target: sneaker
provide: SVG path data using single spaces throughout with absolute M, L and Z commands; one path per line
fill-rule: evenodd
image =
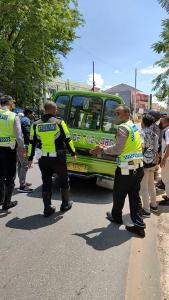
M 18 191 L 22 193 L 30 193 L 34 190 L 32 189 L 25 185 L 25 186 L 19 188 Z
M 115 223 L 122 225 L 123 223 L 123 222 L 122 218 L 117 218 L 117 219 L 112 216 L 111 212 L 107 212 L 106 215 L 106 217 L 110 222 Z
M 11 201 L 10 203 L 6 204 L 5 203 L 2 207 L 3 210 L 7 210 L 16 206 L 18 203 L 17 201 Z
M 142 217 L 146 218 L 150 218 L 151 214 L 152 213 L 145 211 L 143 208 L 142 210 Z
M 158 207 L 157 206 L 153 207 L 150 203 L 150 210 L 153 212 L 158 212 Z
M 55 213 L 55 207 L 50 207 L 49 210 L 45 211 L 44 212 L 44 217 L 49 217 L 53 214 Z
M 60 210 L 61 212 L 65 212 L 71 209 L 73 204 L 73 201 L 69 201 L 67 206 L 65 206 L 61 205 Z
M 126 225 L 126 230 L 130 231 L 129 232 L 137 234 L 139 237 L 144 238 L 145 236 L 145 232 L 144 228 L 142 228 L 136 225 L 131 225 L 133 224 L 129 225 Z

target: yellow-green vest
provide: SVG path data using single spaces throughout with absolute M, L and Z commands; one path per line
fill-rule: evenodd
M 32 153 L 34 156 L 33 151 L 33 147 L 35 141 L 36 146 L 41 150 L 42 154 L 47 153 L 57 153 L 58 150 L 60 150 L 60 149 L 56 149 L 57 145 L 57 141 L 63 133 L 64 132 L 65 143 L 66 142 L 66 138 L 72 152 L 76 153 L 75 152 L 75 150 L 73 142 L 70 137 L 70 133 L 68 128 L 66 124 L 63 120 L 56 120 L 56 122 L 52 122 L 51 123 L 50 118 L 48 122 L 44 122 L 40 120 L 36 122 L 31 126 L 30 135 L 30 143 L 28 149 L 28 157 L 31 157 Z M 62 141 L 63 137 L 63 135 L 61 139 Z M 64 142 L 63 140 L 61 143 Z
M 6 110 L 0 109 L 0 147 L 9 147 L 14 148 L 16 140 L 14 132 L 14 125 L 16 114 L 10 111 Z
M 126 142 L 123 149 L 122 153 L 118 156 L 118 160 L 119 164 L 131 161 L 135 162 L 143 160 L 142 145 L 141 137 L 139 131 L 137 127 L 132 121 L 129 121 L 125 123 L 120 125 L 119 128 L 122 127 L 122 128 L 124 127 L 128 130 L 129 134 Z
M 41 148 L 42 152 L 53 153 L 57 152 L 56 151 L 55 144 L 55 140 L 59 137 L 61 133 L 60 134 L 60 129 L 58 125 L 53 123 L 42 123 L 36 125 L 36 132 L 37 138 L 39 138 L 41 142 Z

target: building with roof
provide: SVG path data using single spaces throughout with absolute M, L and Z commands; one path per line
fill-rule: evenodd
M 142 111 L 142 112 L 147 109 L 149 108 L 149 95 L 129 85 L 123 83 L 118 85 L 117 85 L 110 88 L 105 91 L 107 93 L 111 94 L 118 95 L 122 98 L 123 98 L 125 102 L 131 109 L 133 112 L 135 101 L 136 99 L 136 110 L 137 112 Z
M 83 90 L 90 91 L 92 90 L 92 86 L 87 84 L 75 82 L 67 80 L 66 80 L 59 78 L 55 78 L 47 84 L 47 98 L 50 98 L 54 93 L 58 91 L 71 90 Z

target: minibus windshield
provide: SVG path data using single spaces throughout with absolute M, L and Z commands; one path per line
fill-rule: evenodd
M 72 99 L 70 110 L 69 119 L 68 121 L 69 127 L 74 128 L 90 130 L 99 130 L 101 125 L 101 118 L 103 106 L 103 101 L 102 99 L 98 97 L 86 96 L 73 96 Z

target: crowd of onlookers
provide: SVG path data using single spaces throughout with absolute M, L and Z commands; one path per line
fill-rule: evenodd
M 158 207 L 156 199 L 156 188 L 165 189 L 165 195 L 163 196 L 163 200 L 158 203 L 160 205 L 169 205 L 169 116 L 165 116 L 161 118 L 159 113 L 151 111 L 148 113 L 143 115 L 142 120 L 142 126 L 141 133 L 143 144 L 144 171 L 144 177 L 141 183 L 141 188 L 140 192 L 142 200 L 143 209 L 142 211 L 144 217 L 150 217 L 151 212 L 158 212 Z M 155 186 L 155 178 L 157 173 L 161 173 L 161 178 Z
M 166 115 L 161 117 L 160 113 L 155 111 L 150 111 L 143 115 L 141 125 L 141 134 L 143 146 L 144 170 L 144 176 L 141 185 L 140 193 L 142 200 L 142 207 L 143 217 L 150 217 L 151 212 L 158 212 L 158 205 L 164 205 L 169 206 L 169 116 Z M 18 146 L 17 154 L 18 160 L 18 172 L 19 182 L 20 186 L 18 190 L 20 192 L 27 193 L 32 192 L 31 183 L 26 182 L 26 177 L 28 169 L 28 160 L 27 156 L 23 156 Z M 18 113 L 21 121 L 21 127 L 25 146 L 27 150 L 29 143 L 29 138 L 31 125 L 35 118 L 35 114 L 33 110 L 27 107 L 22 113 Z M 157 189 L 161 189 L 165 190 L 165 195 L 162 196 L 163 200 L 157 204 L 156 197 Z M 155 179 L 157 178 L 157 174 L 161 174 L 161 178 L 155 183 Z
M 142 199 L 143 213 L 143 217 L 150 217 L 151 212 L 158 212 L 158 207 L 156 199 L 156 189 L 165 189 L 166 194 L 163 196 L 163 200 L 159 202 L 159 205 L 169 205 L 169 116 L 165 116 L 161 117 L 159 112 L 151 111 L 143 115 L 141 125 L 141 133 L 143 145 L 144 169 L 144 177 L 141 183 L 141 187 L 140 194 Z M 20 186 L 18 191 L 27 193 L 32 192 L 31 185 L 30 183 L 26 182 L 26 176 L 28 169 L 28 164 L 27 157 L 23 158 L 20 154 L 18 148 L 18 174 Z M 21 121 L 21 126 L 23 134 L 24 139 L 25 147 L 28 147 L 30 130 L 31 125 L 35 118 L 35 115 L 32 109 L 27 108 L 23 112 L 19 114 Z M 155 178 L 157 178 L 157 174 L 161 174 L 161 179 L 155 183 Z
M 163 196 L 163 200 L 158 203 L 161 205 L 169 205 L 169 116 L 163 116 L 161 119 L 160 113 L 154 111 L 150 111 L 149 113 L 144 114 L 142 118 L 141 128 L 141 133 L 143 144 L 144 170 L 144 177 L 141 184 L 141 188 L 140 193 L 142 198 L 143 210 L 143 217 L 150 217 L 151 211 L 156 212 L 158 211 L 158 207 L 156 199 L 156 189 L 160 188 L 165 189 L 166 195 Z M 32 191 L 30 184 L 26 182 L 26 174 L 28 169 L 28 165 L 27 158 L 23 158 L 18 151 L 18 173 L 20 185 L 19 191 L 28 193 Z M 32 109 L 25 109 L 22 115 L 20 115 L 21 123 L 22 130 L 24 138 L 25 146 L 28 147 L 29 141 L 29 137 L 31 124 L 35 117 L 34 113 Z M 155 186 L 155 179 L 161 170 L 161 178 Z

